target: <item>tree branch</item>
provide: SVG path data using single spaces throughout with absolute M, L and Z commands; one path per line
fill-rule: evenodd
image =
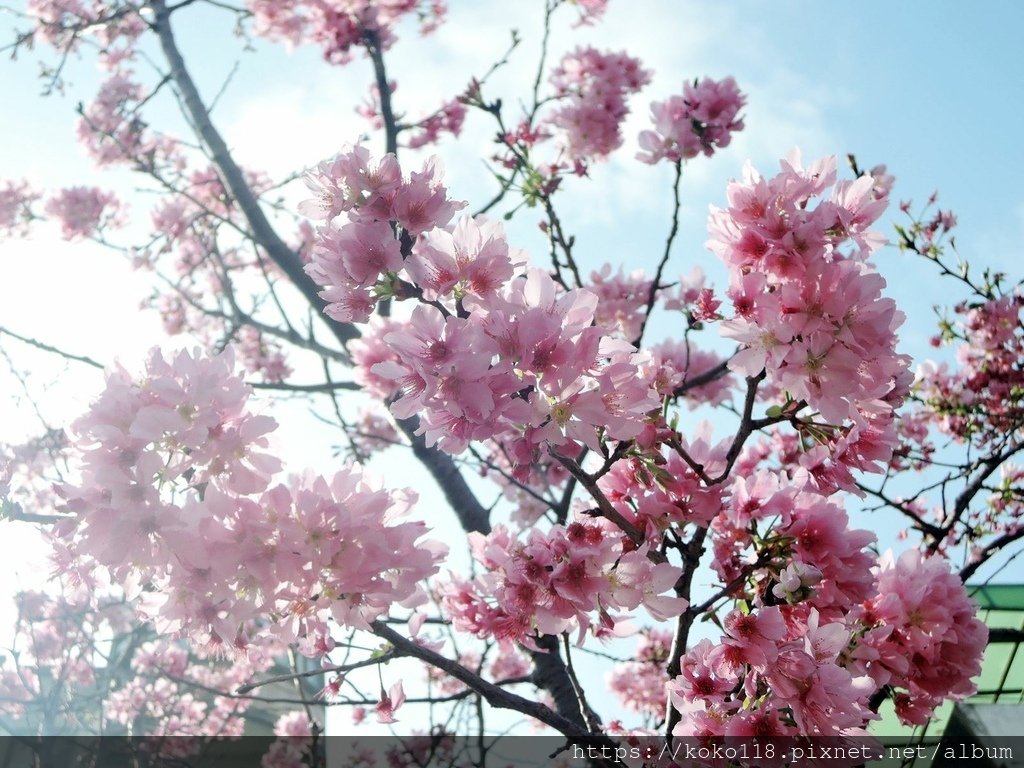
M 999 536 L 983 548 L 976 559 L 960 570 L 959 575 L 962 581 L 966 582 L 984 563 L 1005 546 L 1024 537 L 1024 525 L 1016 530 Z
M 553 711 L 543 704 L 521 697 L 483 679 L 457 662 L 447 658 L 406 638 L 379 620 L 370 624 L 373 632 L 388 642 L 403 655 L 412 656 L 432 665 L 475 690 L 494 707 L 516 711 L 533 718 L 558 731 L 572 741 L 584 745 L 615 747 L 615 743 L 605 735 L 590 733 L 571 720 Z M 570 685 L 570 691 L 575 701 L 575 695 Z
M 1012 446 L 1002 453 L 996 453 L 983 461 L 978 472 L 967 484 L 955 499 L 953 509 L 944 522 L 942 527 L 947 532 L 952 530 L 966 512 L 972 500 L 983 488 L 985 481 L 1006 461 L 1024 448 L 1024 441 Z M 937 552 L 944 538 L 935 539 L 929 547 L 930 552 Z
M 409 441 L 414 455 L 424 466 L 435 480 L 458 518 L 463 529 L 467 532 L 489 533 L 491 529 L 488 510 L 480 503 L 450 456 L 426 445 L 425 437 L 416 433 L 417 423 L 415 418 L 399 419 L 395 418 L 396 424 Z
M 66 359 L 84 364 L 102 370 L 105 366 L 90 357 L 70 353 L 58 348 L 29 337 L 26 337 L 11 331 L 4 327 L 0 326 L 0 335 L 6 335 L 28 345 L 44 351 L 58 355 Z
M 262 686 L 279 682 L 287 682 L 307 677 L 313 677 L 336 672 L 344 673 L 368 666 L 374 666 L 388 662 L 404 654 L 394 651 L 357 662 L 341 665 L 323 667 L 303 672 L 294 671 L 289 673 L 275 676 L 241 686 L 235 690 L 237 694 L 246 694 Z
M 595 479 L 580 467 L 577 462 L 552 450 L 549 451 L 588 492 L 597 504 L 601 515 L 616 525 L 638 546 L 644 545 L 646 539 L 644 533 L 619 513 L 600 489 Z M 664 562 L 664 556 L 654 550 L 647 554 L 651 559 L 660 562 Z
M 376 86 L 378 91 L 385 134 L 386 153 L 397 154 L 397 145 L 398 127 L 395 119 L 391 97 L 390 85 L 386 72 L 380 38 L 377 31 L 369 29 L 363 29 L 363 37 L 374 69 Z
M 170 26 L 170 12 L 164 0 L 153 0 L 152 5 L 155 15 L 153 26 L 170 68 L 170 74 L 180 93 L 186 110 L 195 130 L 219 171 L 226 187 L 231 193 L 250 226 L 253 239 L 257 241 L 312 305 L 322 310 L 324 305 L 314 281 L 304 272 L 301 258 L 284 243 L 273 228 L 239 167 L 235 162 L 224 140 L 213 124 L 178 48 Z M 336 338 L 342 343 L 358 337 L 359 333 L 353 325 L 337 323 L 324 317 L 325 321 Z
M 663 272 L 671 254 L 672 246 L 677 235 L 679 227 L 679 215 L 681 206 L 680 193 L 682 174 L 682 162 L 678 160 L 674 163 L 675 172 L 673 190 L 674 205 L 670 230 L 666 240 L 665 248 L 661 259 L 658 265 L 650 287 L 640 330 L 633 342 L 634 346 L 639 347 L 655 304 L 659 287 Z

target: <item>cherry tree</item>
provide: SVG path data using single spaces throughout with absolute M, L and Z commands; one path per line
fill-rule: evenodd
M 42 50 L 46 91 L 63 90 L 68 66 L 98 61 L 105 82 L 77 108 L 76 135 L 98 167 L 132 172 L 155 195 L 128 202 L 93 184 L 44 191 L 14 178 L 0 185 L 0 232 L 11 238 L 56 225 L 65 239 L 100 242 L 152 277 L 151 305 L 170 337 L 140 362 L 96 361 L 24 329 L 0 328 L 6 343 L 34 346 L 82 366 L 105 368 L 105 384 L 81 418 L 7 454 L 4 514 L 43 526 L 68 593 L 55 599 L 98 615 L 114 588 L 152 635 L 136 649 L 135 670 L 160 679 L 170 703 L 152 725 L 154 733 L 237 733 L 238 699 L 200 706 L 176 689 L 193 654 L 226 656 L 234 665 L 203 680 L 207 689 L 253 689 L 266 677 L 272 653 L 291 649 L 324 665 L 323 702 L 407 731 L 406 712 L 422 704 L 466 707 L 480 731 L 487 711 L 511 710 L 580 745 L 607 746 L 629 736 L 686 737 L 863 736 L 888 698 L 904 724 L 925 724 L 940 703 L 970 696 L 988 634 L 962 582 L 1024 535 L 1016 454 L 1022 450 L 1021 292 L 1011 277 L 970 267 L 955 250 L 953 213 L 906 203 L 893 242 L 918 266 L 955 283 L 963 298 L 942 321 L 935 344 L 960 343 L 955 365 L 914 364 L 898 342 L 904 317 L 872 263 L 888 242 L 881 223 L 895 181 L 886 169 L 790 154 L 775 168 L 744 168 L 708 217 L 708 255 L 727 270 L 727 284 L 713 285 L 699 268 L 680 277 L 672 260 L 686 173 L 748 128 L 742 83 L 690 73 L 675 94 L 643 94 L 651 74 L 633 54 L 581 46 L 549 61 L 552 20 L 566 14 L 578 25 L 601 24 L 604 0 L 544 0 L 541 56 L 522 94 L 496 93 L 492 75 L 520 53 L 517 32 L 489 68 L 438 94 L 433 112 L 407 115 L 387 68 L 387 53 L 418 26 L 424 35 L 446 21 L 444 3 L 414 0 L 130 1 L 28 0 L 13 53 Z M 241 36 L 321 49 L 328 65 L 364 68 L 371 80 L 365 136 L 339 137 L 338 154 L 282 180 L 238 164 L 181 50 L 178 35 L 198 5 L 231 15 Z M 663 250 L 600 266 L 578 246 L 561 202 L 623 143 L 623 121 L 631 109 L 651 113 L 636 162 L 671 168 L 673 212 Z M 323 401 L 346 444 L 331 473 L 317 475 L 274 449 L 274 397 Z M 485 165 L 496 186 L 490 199 L 467 202 L 442 167 L 445 149 L 469 119 L 489 123 L 496 139 Z M 61 652 L 35 649 L 3 678 L 9 701 L 41 696 L 38 668 L 87 677 L 98 667 L 87 625 Z M 906 521 L 905 551 L 880 553 L 874 532 L 853 527 L 850 512 L 864 508 Z M 421 465 L 437 484 L 418 498 L 395 473 L 379 478 L 361 465 L 380 453 Z M 547 245 L 529 254 L 508 239 L 503 223 L 517 216 L 538 223 Z M 131 679 L 105 703 L 113 719 L 141 718 Z M 150 119 L 151 108 L 170 93 L 188 131 Z M 279 725 L 281 733 L 307 734 L 311 723 L 300 715 Z M 368 697 L 355 678 L 375 669 L 380 688 Z M 582 657 L 605 664 L 606 679 L 577 670 Z

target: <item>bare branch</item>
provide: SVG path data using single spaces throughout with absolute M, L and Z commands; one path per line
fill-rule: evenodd
M 458 518 L 463 529 L 467 532 L 489 533 L 491 529 L 488 510 L 478 500 L 450 456 L 426 445 L 425 437 L 417 432 L 416 418 L 406 419 L 395 419 L 396 424 L 410 442 L 414 456 L 421 462 L 438 484 L 446 499 Z
M 81 363 L 102 370 L 105 366 L 101 363 L 88 356 L 74 354 L 32 338 L 21 335 L 10 330 L 4 327 L 0 326 L 0 335 L 6 335 L 28 345 L 49 353 L 55 354 L 68 360 Z
M 646 307 L 639 332 L 633 343 L 638 347 L 641 342 L 656 301 L 661 280 L 664 269 L 670 257 L 673 244 L 679 229 L 679 215 L 681 206 L 680 193 L 682 174 L 682 163 L 678 159 L 674 164 L 675 171 L 673 187 L 673 194 L 674 202 L 671 225 L 662 257 L 658 265 L 649 290 Z
M 390 643 L 399 651 L 428 663 L 462 682 L 477 692 L 494 707 L 516 711 L 533 718 L 558 731 L 575 743 L 587 745 L 615 747 L 615 742 L 602 734 L 593 734 L 539 702 L 531 701 L 508 691 L 483 679 L 462 665 L 408 639 L 381 622 L 377 621 L 370 624 L 373 632 Z
M 253 237 L 303 294 L 312 306 L 322 309 L 324 304 L 313 281 L 304 271 L 300 257 L 284 243 L 273 228 L 231 154 L 224 140 L 211 121 L 210 116 L 186 67 L 171 30 L 169 12 L 165 0 L 153 0 L 152 6 L 156 15 L 153 27 L 160 40 L 161 47 L 168 62 L 171 76 L 180 92 L 190 120 L 217 167 L 227 188 L 233 196 L 251 228 Z M 354 326 L 340 323 L 324 318 L 335 337 L 343 343 L 359 336 Z
M 323 667 L 303 672 L 291 672 L 241 686 L 235 690 L 237 694 L 247 694 L 259 687 L 270 684 L 281 682 L 288 682 L 302 678 L 318 676 L 327 673 L 343 673 L 370 666 L 374 666 L 388 662 L 405 654 L 393 651 L 357 662 L 335 666 Z
M 362 34 L 371 60 L 373 64 L 375 76 L 375 81 L 381 105 L 381 115 L 385 132 L 386 153 L 397 154 L 397 144 L 398 128 L 393 109 L 390 86 L 386 71 L 380 37 L 376 30 L 364 29 Z

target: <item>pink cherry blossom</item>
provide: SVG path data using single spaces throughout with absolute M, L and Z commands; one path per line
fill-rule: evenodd
M 733 133 L 743 129 L 744 123 L 739 114 L 747 100 L 739 90 L 733 78 L 728 77 L 718 82 L 709 78 L 684 84 L 683 94 L 670 97 L 666 102 L 655 102 L 650 106 L 655 129 L 640 133 L 639 141 L 642 151 L 637 157 L 644 162 L 652 164 L 664 159 L 674 162 L 690 159 L 702 153 L 710 157 L 717 148 L 724 148 L 730 144 Z
M 95 187 L 71 187 L 61 191 L 46 201 L 45 212 L 60 221 L 63 237 L 70 240 L 90 237 L 106 228 L 118 226 L 122 221 L 121 205 L 112 193 L 105 192 Z
M 564 104 L 550 118 L 551 124 L 561 130 L 566 153 L 571 160 L 586 161 L 603 158 L 622 144 L 621 125 L 629 111 L 626 101 L 628 96 L 639 91 L 650 79 L 650 73 L 641 68 L 640 61 L 623 53 L 603 53 L 593 48 L 579 48 L 565 56 L 551 76 L 551 81 Z
M 398 722 L 394 715 L 397 710 L 404 704 L 406 698 L 401 681 L 397 681 L 388 691 L 381 690 L 380 699 L 375 708 L 375 710 L 378 722 L 382 724 L 392 724 Z
M 74 447 L 81 474 L 79 484 L 66 483 L 60 488 L 71 516 L 57 532 L 85 562 L 105 569 L 136 591 L 146 585 L 140 609 L 166 631 L 182 632 L 201 642 L 248 644 L 240 634 L 243 623 L 260 618 L 269 604 L 279 619 L 264 631 L 295 641 L 324 635 L 328 620 L 365 629 L 395 603 L 411 603 L 421 598 L 420 581 L 436 572 L 445 548 L 424 538 L 425 524 L 399 521 L 415 500 L 410 493 L 386 492 L 354 466 L 338 470 L 331 479 L 307 475 L 271 487 L 280 463 L 263 452 L 274 420 L 247 411 L 248 388 L 234 373 L 230 352 L 212 359 L 180 353 L 170 362 L 154 351 L 142 379 L 134 379 L 123 367 L 110 371 L 105 392 L 85 417 L 76 422 Z
M 732 272 L 730 292 L 736 315 L 721 325 L 724 334 L 745 346 L 730 362 L 731 369 L 755 377 L 763 369 L 795 399 L 807 401 L 831 425 L 888 417 L 893 407 L 899 404 L 909 387 L 908 358 L 895 352 L 896 330 L 904 318 L 891 299 L 881 297 L 884 281 L 863 262 L 880 241 L 867 228 L 884 211 L 885 200 L 872 197 L 870 180 L 837 183 L 830 199 L 812 208 L 808 201 L 824 193 L 835 177 L 835 160 L 820 161 L 804 171 L 795 153 L 775 178 L 765 180 L 749 168 L 744 183 L 733 183 L 729 190 L 730 209 L 711 211 L 709 247 L 725 262 Z
M 874 653 L 864 653 L 864 669 L 879 684 L 887 684 L 907 691 L 915 703 L 914 707 L 897 710 L 904 722 L 918 724 L 927 722 L 933 709 L 945 698 L 962 699 L 977 690 L 971 679 L 981 672 L 981 656 L 987 641 L 987 628 L 976 616 L 976 604 L 967 596 L 963 583 L 951 572 L 945 560 L 936 556 L 929 557 L 910 549 L 897 559 L 890 554 L 883 558 L 878 571 L 878 595 L 863 606 L 862 619 L 870 630 L 864 637 L 863 644 Z
M 28 225 L 33 217 L 30 209 L 32 204 L 39 199 L 40 195 L 36 192 L 24 181 L 5 180 L 0 186 L 0 235 L 10 237 L 25 236 L 28 232 Z

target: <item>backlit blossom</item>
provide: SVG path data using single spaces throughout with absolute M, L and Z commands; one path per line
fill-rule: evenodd
M 550 118 L 551 124 L 561 130 L 566 151 L 570 159 L 584 161 L 603 158 L 622 144 L 621 125 L 629 111 L 626 100 L 628 96 L 637 92 L 650 81 L 650 72 L 641 68 L 640 61 L 623 53 L 604 53 L 592 48 L 578 48 L 563 58 L 551 77 L 556 93 L 563 98 L 561 107 Z
M 65 483 L 60 490 L 70 514 L 58 532 L 79 559 L 107 570 L 134 591 L 146 586 L 139 609 L 165 631 L 182 632 L 203 643 L 247 645 L 241 626 L 264 616 L 269 606 L 278 619 L 265 630 L 292 642 L 327 635 L 327 621 L 363 629 L 397 603 L 414 604 L 421 596 L 420 581 L 435 573 L 446 549 L 425 538 L 426 524 L 400 520 L 416 499 L 410 492 L 386 491 L 354 466 L 341 468 L 330 479 L 307 474 L 274 486 L 280 463 L 265 452 L 274 420 L 248 411 L 249 388 L 234 373 L 230 353 L 212 359 L 182 352 L 169 361 L 156 351 L 149 358 L 145 376 L 137 378 L 121 367 L 108 373 L 107 388 L 86 416 L 76 422 L 73 448 L 81 476 L 77 483 Z
M 674 95 L 664 102 L 654 102 L 651 107 L 654 130 L 643 131 L 638 138 L 642 151 L 638 156 L 641 161 L 652 164 L 662 159 L 674 162 L 691 159 L 702 153 L 710 157 L 715 150 L 730 145 L 732 133 L 743 129 L 744 123 L 739 114 L 747 100 L 739 90 L 733 78 L 727 77 L 719 82 L 708 78 L 685 84 L 682 95 Z
M 94 187 L 71 187 L 62 190 L 47 200 L 45 206 L 45 212 L 60 221 L 63 238 L 70 240 L 89 237 L 107 227 L 116 226 L 121 223 L 121 206 L 114 195 Z

